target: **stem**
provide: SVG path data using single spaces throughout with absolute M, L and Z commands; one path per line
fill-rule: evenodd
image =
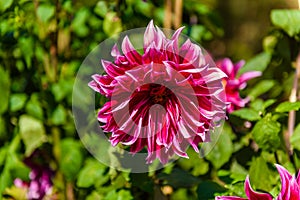
M 293 150 L 290 144 L 289 138 L 293 135 L 295 124 L 296 117 L 296 113 L 294 110 L 289 112 L 288 123 L 288 131 L 286 134 L 285 138 L 286 142 L 286 146 L 290 156 L 291 155 L 293 154 Z M 299 51 L 296 61 L 296 67 L 293 84 L 291 92 L 289 99 L 290 102 L 296 102 L 297 100 L 298 81 L 298 80 L 300 76 L 300 53 Z
M 175 0 L 175 13 L 174 24 L 174 28 L 178 29 L 178 27 L 179 29 L 182 23 L 182 10 L 183 0 Z
M 165 0 L 165 6 L 164 4 L 165 10 L 164 26 L 164 28 L 169 29 L 171 29 L 172 15 L 172 0 Z

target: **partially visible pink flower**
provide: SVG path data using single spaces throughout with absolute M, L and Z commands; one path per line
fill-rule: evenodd
M 210 60 L 205 57 L 200 47 L 193 43 L 188 39 L 179 48 L 179 37 L 183 28 L 178 29 L 169 40 L 163 33 L 151 20 L 145 31 L 143 53 L 141 54 L 134 48 L 127 36 L 122 40 L 122 54 L 115 44 L 111 53 L 114 58 L 113 63 L 102 59 L 102 64 L 107 75 L 93 75 L 89 86 L 97 92 L 105 96 L 109 99 L 100 110 L 98 114 L 98 119 L 102 124 L 103 132 L 111 132 L 110 142 L 114 147 L 119 143 L 130 146 L 130 151 L 134 154 L 146 147 L 148 152 L 147 162 L 150 163 L 157 158 L 163 163 L 167 162 L 170 157 L 176 154 L 182 157 L 188 157 L 185 151 L 189 144 L 198 152 L 198 142 L 209 141 L 209 132 L 215 125 L 215 121 L 225 117 L 225 97 L 221 81 L 226 75 L 219 69 L 212 64 Z
M 52 185 L 52 181 L 51 179 L 54 174 L 52 170 L 46 165 L 42 164 L 36 160 L 40 157 L 40 152 L 36 151 L 29 157 L 24 161 L 27 166 L 31 168 L 31 173 L 30 171 L 29 177 L 30 181 L 24 181 L 18 178 L 14 179 L 14 184 L 16 187 L 23 188 L 27 190 L 27 199 L 32 200 L 40 200 L 44 199 L 45 196 L 53 194 L 52 193 L 53 188 Z
M 300 198 L 300 169 L 297 178 L 296 177 L 291 175 L 285 168 L 279 165 L 276 165 L 278 171 L 280 175 L 281 181 L 281 190 L 277 198 L 277 200 L 299 200 Z
M 261 72 L 257 71 L 253 71 L 247 72 L 243 74 L 237 78 L 237 75 L 239 70 L 245 63 L 243 60 L 238 62 L 239 63 L 233 64 L 232 61 L 228 58 L 224 58 L 216 63 L 219 68 L 227 75 L 227 77 L 223 78 L 223 84 L 225 88 L 226 94 L 226 100 L 228 104 L 227 107 L 227 111 L 230 113 L 243 107 L 245 107 L 246 103 L 248 103 L 249 99 L 247 98 L 244 99 L 240 97 L 239 92 L 241 90 L 245 88 L 247 84 L 246 82 L 251 79 L 256 77 L 261 76 Z
M 276 164 L 276 167 L 280 175 L 281 183 L 281 190 L 276 200 L 299 200 L 300 198 L 300 171 L 299 169 L 298 177 L 292 176 L 285 168 L 280 165 Z M 266 193 L 258 193 L 254 191 L 251 187 L 249 180 L 249 177 L 247 177 L 245 183 L 245 191 L 248 198 L 248 200 L 268 200 L 272 200 L 273 198 L 270 194 Z M 219 196 L 214 199 L 218 200 L 247 200 L 243 198 L 230 196 Z

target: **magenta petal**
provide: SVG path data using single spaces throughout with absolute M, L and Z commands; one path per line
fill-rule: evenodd
M 271 195 L 266 193 L 261 193 L 255 192 L 252 188 L 250 184 L 249 177 L 248 175 L 245 181 L 245 190 L 246 194 L 249 199 L 250 200 L 271 200 L 273 199 Z
M 242 61 L 237 62 L 234 67 L 234 74 L 236 75 L 238 73 L 239 69 L 245 65 L 245 61 L 244 60 L 240 60 Z
M 283 167 L 281 165 L 275 164 L 276 167 L 280 175 L 281 183 L 281 190 L 279 196 L 278 194 L 278 199 L 283 200 L 287 200 L 290 195 L 290 180 L 292 179 L 292 175 Z
M 129 36 L 125 36 L 125 37 L 122 43 L 122 50 L 124 54 L 128 60 L 131 64 L 142 64 L 141 59 L 142 58 L 140 54 L 135 50 L 128 37 Z
M 300 169 L 298 172 L 297 178 L 297 182 L 300 187 Z
M 261 76 L 263 74 L 259 71 L 249 71 L 251 72 L 247 72 L 243 74 L 239 77 L 239 81 L 242 83 L 254 78 L 257 77 Z

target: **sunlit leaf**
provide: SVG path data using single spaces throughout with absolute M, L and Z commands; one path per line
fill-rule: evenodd
M 53 16 L 55 12 L 55 7 L 52 5 L 46 4 L 42 4 L 38 6 L 37 11 L 37 15 L 42 22 L 47 22 L 52 16 L 53 18 Z
M 284 112 L 288 112 L 294 110 L 296 111 L 300 109 L 300 103 L 299 101 L 297 102 L 284 102 L 278 105 L 275 110 L 277 112 L 283 113 Z
M 47 141 L 47 137 L 45 133 L 45 129 L 42 122 L 39 120 L 30 116 L 26 115 L 22 115 L 20 118 L 19 122 L 20 134 L 26 148 L 25 155 L 28 156 L 37 148 L 41 146 L 43 143 Z
M 288 35 L 292 37 L 300 33 L 300 11 L 298 10 L 294 10 L 288 9 L 290 10 L 285 10 L 281 9 L 283 10 L 273 10 L 271 13 L 271 20 L 274 25 L 279 27 L 285 31 Z
M 246 63 L 239 71 L 239 72 L 237 73 L 242 74 L 249 71 L 259 71 L 263 72 L 267 67 L 271 59 L 271 54 L 266 52 L 264 52 L 257 55 L 248 61 Z
M 252 134 L 254 139 L 260 148 L 267 151 L 272 151 L 272 152 L 276 150 L 280 147 L 281 141 L 279 135 L 279 133 L 281 129 L 281 124 L 278 122 L 273 120 L 271 115 L 268 115 L 261 120 L 257 122 L 252 131 Z
M 271 89 L 272 89 L 275 84 L 275 81 L 273 80 L 262 80 L 251 89 L 248 96 L 252 99 L 254 99 L 263 94 L 267 92 Z
M 79 172 L 77 182 L 77 186 L 80 187 L 87 188 L 92 186 L 95 185 L 99 186 L 105 183 L 109 178 L 109 176 L 104 176 L 105 170 L 106 172 L 106 166 L 105 166 L 98 161 L 96 160 L 88 160 L 82 170 Z
M 256 121 L 262 118 L 260 117 L 259 112 L 249 108 L 244 108 L 236 111 L 235 111 L 232 113 L 231 114 L 239 117 L 246 120 L 252 121 Z

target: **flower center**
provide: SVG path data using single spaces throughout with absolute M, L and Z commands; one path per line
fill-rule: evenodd
M 151 84 L 150 94 L 150 98 L 153 104 L 158 104 L 165 105 L 165 104 L 172 93 L 169 89 L 164 86 L 157 84 Z

